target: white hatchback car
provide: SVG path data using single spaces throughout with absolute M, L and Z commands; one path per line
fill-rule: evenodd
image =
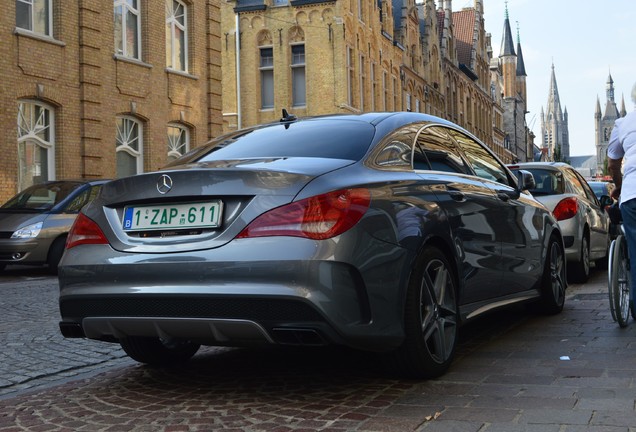
M 590 269 L 590 262 L 594 261 L 598 267 L 605 268 L 607 264 L 607 256 L 610 242 L 609 229 L 609 218 L 600 203 L 596 195 L 582 175 L 571 166 L 561 162 L 527 162 L 507 166 L 514 172 L 521 169 L 531 172 L 535 179 L 536 187 L 529 190 L 535 198 L 546 206 L 555 215 L 563 234 L 566 257 L 568 264 L 568 278 L 574 282 L 584 283 L 588 280 Z

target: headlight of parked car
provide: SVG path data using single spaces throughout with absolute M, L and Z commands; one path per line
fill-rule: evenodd
M 33 238 L 37 237 L 41 230 L 43 223 L 39 221 L 38 223 L 26 226 L 19 229 L 14 232 L 11 237 L 13 239 L 26 239 Z

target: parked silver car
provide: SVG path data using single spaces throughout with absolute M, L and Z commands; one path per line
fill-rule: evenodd
M 41 183 L 29 187 L 16 195 L 0 207 L 0 272 L 8 265 L 37 265 L 46 264 L 54 274 L 57 270 L 57 265 L 63 253 L 66 237 L 81 208 L 96 196 L 101 186 L 107 180 L 83 181 L 60 180 Z
M 564 248 L 557 220 L 524 189 L 533 181 L 530 173 L 519 173 L 520 181 L 479 141 L 453 123 L 418 113 L 373 113 L 297 119 L 285 113 L 280 122 L 233 132 L 192 151 L 163 170 L 111 181 L 76 220 L 59 268 L 61 328 L 63 335 L 120 343 L 127 354 L 140 362 L 163 365 L 188 360 L 201 345 L 271 344 L 313 346 L 332 344 L 388 353 L 395 370 L 412 377 L 437 377 L 449 367 L 456 349 L 458 325 L 500 306 L 532 301 L 545 313 L 559 313 L 563 308 L 566 286 Z
M 559 222 L 564 239 L 568 264 L 568 275 L 571 280 L 582 283 L 587 281 L 590 273 L 590 262 L 594 261 L 599 267 L 606 267 L 610 241 L 609 228 L 609 217 L 599 201 L 596 195 L 582 175 L 569 165 L 561 162 L 529 162 L 509 166 L 513 171 L 524 170 L 531 172 L 534 176 L 536 185 L 530 191 L 536 198 L 552 211 Z

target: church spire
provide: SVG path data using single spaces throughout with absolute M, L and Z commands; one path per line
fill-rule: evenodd
M 521 48 L 520 41 L 520 39 L 519 26 L 517 21 L 517 60 L 516 75 L 519 76 L 527 76 Z
M 624 95 L 623 93 L 621 100 L 621 106 L 620 115 L 621 117 L 625 117 L 627 113 L 626 111 L 625 104 Z
M 568 129 L 568 115 L 567 108 L 563 112 L 561 106 L 556 77 L 554 62 L 551 67 L 551 74 L 549 94 L 545 117 L 545 122 L 542 126 L 542 133 L 543 147 L 548 149 L 549 158 L 553 158 L 554 153 L 557 148 L 561 148 L 561 155 L 567 160 L 570 154 L 570 149 Z
M 608 102 L 610 102 L 614 103 L 614 82 L 610 72 L 606 85 L 606 94 Z
M 505 10 L 504 29 L 501 47 L 499 55 L 500 63 L 502 71 L 503 87 L 503 94 L 504 98 L 515 98 L 518 92 L 517 87 L 517 57 L 514 49 L 512 32 L 511 32 L 507 0 L 506 2 Z
M 510 26 L 509 14 L 508 9 L 508 3 L 506 0 L 505 11 L 504 28 L 503 33 L 500 52 L 500 57 L 507 56 L 515 56 L 515 53 L 512 32 Z
M 559 111 L 559 115 L 561 109 L 559 96 L 557 84 L 556 80 L 555 69 L 554 63 L 552 63 L 551 70 L 551 78 L 549 91 L 548 108 L 548 113 L 552 112 L 552 114 L 557 115 L 555 111 Z

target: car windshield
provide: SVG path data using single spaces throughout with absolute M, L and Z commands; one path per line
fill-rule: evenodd
M 529 191 L 534 195 L 556 195 L 565 193 L 565 183 L 563 174 L 559 171 L 534 168 L 522 168 L 531 172 L 534 177 L 536 186 Z
M 80 183 L 64 182 L 57 182 L 31 186 L 18 194 L 1 206 L 0 209 L 5 210 L 23 210 L 36 212 L 49 210 L 63 200 L 77 188 L 81 185 Z
M 198 148 L 173 162 L 169 166 L 184 164 L 194 162 L 207 162 L 223 160 L 236 160 L 252 158 L 308 157 L 353 160 L 359 160 L 366 154 L 375 132 L 375 127 L 365 122 L 340 119 L 330 120 L 323 119 L 318 121 L 302 121 L 240 131 L 220 137 L 203 148 Z

